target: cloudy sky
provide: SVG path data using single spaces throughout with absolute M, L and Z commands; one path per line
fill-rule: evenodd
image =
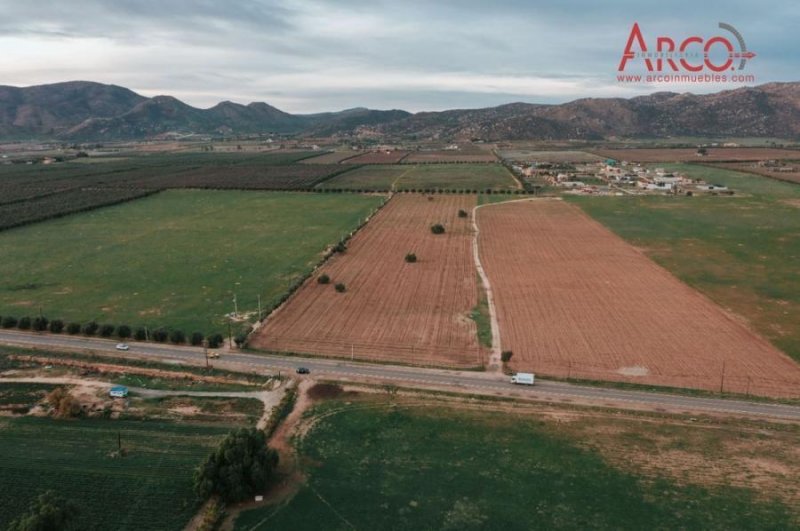
M 237 0 L 0 0 L 0 84 L 23 86 L 79 79 L 123 85 L 147 96 L 170 94 L 198 107 L 208 107 L 224 99 L 239 102 L 264 101 L 291 112 L 314 112 L 359 106 L 406 109 L 412 111 L 480 107 L 516 101 L 555 103 L 582 97 L 629 96 L 661 90 L 711 92 L 742 85 L 729 83 L 699 85 L 618 83 L 616 76 L 620 57 L 633 23 L 638 21 L 648 42 L 654 44 L 657 35 L 669 35 L 679 41 L 692 34 L 709 37 L 729 34 L 717 28 L 719 22 L 728 22 L 737 28 L 757 57 L 748 64 L 745 72 L 756 75 L 756 82 L 800 80 L 800 56 L 797 52 L 800 5 L 796 0 L 769 3 L 737 0 L 716 3 L 678 0 L 667 2 L 577 0 L 545 3 L 534 0 L 330 0 Z

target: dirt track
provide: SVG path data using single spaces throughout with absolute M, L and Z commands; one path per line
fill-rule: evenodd
M 478 288 L 472 253 L 472 231 L 470 219 L 457 217 L 459 209 L 470 212 L 476 201 L 475 196 L 455 195 L 401 195 L 395 197 L 352 240 L 346 253 L 332 259 L 318 273 L 330 275 L 331 285 L 320 285 L 313 277 L 260 328 L 251 342 L 253 347 L 275 351 L 317 354 L 360 359 L 467 367 L 485 363 L 485 354 L 478 344 L 475 324 L 469 317 L 470 310 L 478 303 Z M 430 225 L 440 222 L 446 226 L 446 234 L 432 235 Z M 404 256 L 413 251 L 418 257 L 418 263 L 405 263 Z M 341 282 L 347 286 L 347 293 L 336 293 L 333 284 Z
M 495 205 L 478 210 L 481 260 L 492 283 L 503 348 L 513 350 L 512 368 L 560 377 L 627 381 L 713 390 L 777 396 L 800 396 L 800 367 L 734 317 L 648 259 L 644 255 L 573 206 L 556 200 L 538 200 Z

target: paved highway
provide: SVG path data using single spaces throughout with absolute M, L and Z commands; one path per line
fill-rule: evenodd
M 393 383 L 407 387 L 436 388 L 465 393 L 517 396 L 522 398 L 637 409 L 660 410 L 674 412 L 711 413 L 793 420 L 800 421 L 800 406 L 763 402 L 698 397 L 661 393 L 604 388 L 537 379 L 536 385 L 532 387 L 511 385 L 507 377 L 492 373 L 421 368 L 301 357 L 230 352 L 222 354 L 221 360 L 211 360 L 216 365 L 234 364 L 255 369 L 293 372 L 299 367 L 309 368 L 312 375 L 332 379 L 363 381 L 374 383 Z M 41 334 L 2 330 L 0 334 L 0 344 L 55 350 L 90 350 L 102 354 L 110 354 L 164 362 L 199 364 L 205 363 L 201 348 L 148 343 L 130 343 L 131 351 L 124 353 L 115 350 L 115 341 L 77 336 Z

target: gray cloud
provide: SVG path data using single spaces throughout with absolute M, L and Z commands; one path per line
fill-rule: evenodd
M 630 0 L 608 3 L 580 0 L 556 3 L 526 0 L 454 0 L 389 2 L 369 0 L 247 0 L 228 3 L 208 0 L 114 0 L 28 1 L 0 0 L 1 84 L 27 85 L 74 79 L 87 79 L 124 85 L 147 95 L 169 93 L 197 106 L 210 106 L 223 99 L 245 102 L 263 100 L 294 112 L 311 112 L 363 105 L 381 108 L 400 107 L 415 110 L 486 106 L 512 101 L 557 102 L 586 96 L 628 96 L 661 90 L 717 91 L 733 85 L 691 86 L 619 85 L 614 74 L 632 22 L 638 21 L 650 40 L 660 33 L 683 37 L 691 34 L 714 35 L 718 21 L 732 22 L 746 37 L 749 47 L 759 54 L 750 71 L 758 75 L 757 82 L 792 79 L 798 70 L 795 29 L 800 21 L 800 3 L 783 1 L 755 7 L 750 1 L 739 0 L 711 5 L 685 0 L 650 5 Z

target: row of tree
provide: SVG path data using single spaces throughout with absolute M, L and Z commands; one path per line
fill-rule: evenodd
M 58 334 L 65 332 L 71 335 L 99 336 L 105 338 L 118 338 L 123 340 L 132 338 L 138 341 L 152 340 L 158 342 L 170 342 L 176 344 L 183 344 L 188 343 L 194 346 L 200 346 L 207 339 L 209 348 L 218 348 L 224 343 L 224 337 L 218 333 L 206 336 L 201 332 L 194 332 L 188 335 L 181 330 L 174 329 L 170 330 L 159 328 L 151 331 L 144 327 L 133 328 L 127 325 L 100 324 L 94 321 L 86 323 L 71 322 L 67 323 L 59 319 L 49 320 L 42 315 L 34 318 L 28 317 L 1 316 L 0 321 L 0 327 L 7 329 L 16 328 L 20 330 L 31 330 L 39 332 L 47 331 Z

